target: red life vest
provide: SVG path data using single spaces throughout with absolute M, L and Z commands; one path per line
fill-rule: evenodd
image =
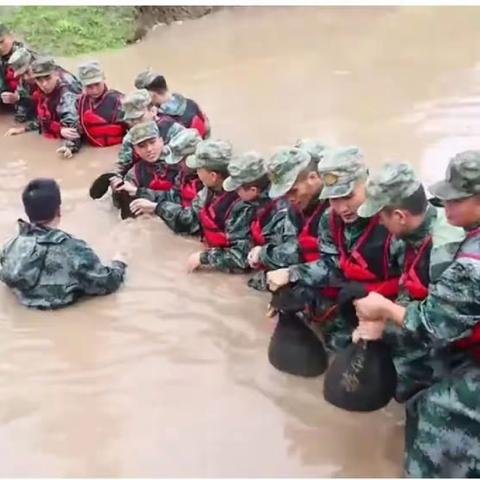
M 120 144 L 126 131 L 125 125 L 117 121 L 117 115 L 120 109 L 121 95 L 119 92 L 106 89 L 99 102 L 95 105 L 91 98 L 86 95 L 82 95 L 79 100 L 79 112 L 80 122 L 90 144 L 97 147 L 105 147 Z
M 480 362 L 480 321 L 473 327 L 469 336 L 465 338 L 455 341 L 454 344 L 456 348 L 467 350 L 470 350 L 477 361 Z M 480 254 L 476 253 L 461 252 L 456 258 L 468 258 L 480 261 Z M 468 232 L 464 241 L 464 242 L 474 237 L 480 236 L 480 227 L 479 227 L 469 232 Z
M 223 192 L 215 196 L 212 191 L 208 193 L 209 197 L 204 205 L 199 212 L 199 218 L 203 234 L 203 238 L 209 247 L 215 247 L 226 248 L 231 244 L 225 231 L 226 222 L 235 204 L 240 200 L 236 192 Z
M 15 75 L 13 68 L 9 65 L 7 65 L 4 71 L 4 78 L 6 86 L 8 91 L 13 92 L 15 92 L 18 86 L 19 80 Z
M 407 249 L 405 257 L 403 272 L 400 278 L 400 285 L 408 291 L 410 297 L 415 300 L 422 300 L 428 295 L 429 275 L 429 259 L 432 243 L 432 238 L 430 234 L 423 241 L 417 252 L 410 246 Z
M 321 217 L 328 205 L 327 202 L 320 201 L 309 216 L 305 217 L 303 213 L 300 214 L 303 218 L 303 226 L 298 236 L 298 240 L 302 262 L 312 262 L 318 260 L 320 256 L 318 241 L 318 225 Z
M 48 95 L 45 94 L 39 90 L 37 108 L 37 118 L 40 124 L 41 132 L 46 138 L 60 138 L 60 131 L 62 127 L 60 121 L 57 109 L 60 99 L 66 88 L 65 84 L 59 83 L 55 88 L 53 92 Z
M 267 204 L 258 210 L 256 215 L 250 226 L 251 235 L 255 246 L 261 246 L 265 245 L 267 241 L 263 233 L 263 228 L 266 222 L 269 218 L 272 212 L 276 207 L 278 199 L 267 201 Z
M 190 99 L 186 99 L 186 106 L 185 110 L 182 115 L 177 115 L 167 114 L 160 112 L 158 114 L 159 119 L 166 118 L 170 118 L 179 123 L 187 128 L 195 128 L 198 132 L 201 137 L 204 138 L 208 131 L 208 121 L 204 113 L 200 109 L 198 105 L 194 101 Z
M 185 164 L 182 160 L 180 168 L 180 172 L 178 181 L 179 183 L 179 191 L 181 200 L 181 204 L 184 208 L 190 206 L 193 200 L 201 189 L 203 185 L 196 173 L 191 171 Z
M 175 178 L 178 174 L 178 167 L 174 165 L 151 163 L 142 160 L 135 163 L 134 168 L 135 181 L 137 186 L 159 191 L 168 191 L 174 186 Z
M 394 297 L 398 294 L 399 277 L 390 277 L 389 266 L 389 249 L 392 237 L 384 227 L 380 225 L 378 215 L 371 218 L 363 232 L 357 240 L 350 252 L 347 252 L 344 239 L 344 222 L 331 210 L 329 218 L 329 226 L 331 234 L 339 252 L 339 264 L 344 276 L 348 280 L 361 282 L 368 291 L 374 291 L 388 297 Z M 332 297 L 336 294 L 335 289 L 327 288 L 324 293 L 327 296 Z

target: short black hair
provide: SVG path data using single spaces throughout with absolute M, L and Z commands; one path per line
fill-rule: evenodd
M 413 215 L 420 215 L 426 212 L 428 204 L 426 193 L 423 185 L 420 185 L 416 191 L 408 197 L 402 200 L 395 204 L 389 205 L 383 209 L 386 213 L 390 213 L 396 209 L 401 209 L 406 210 Z
M 148 84 L 146 88 L 150 91 L 153 91 L 160 94 L 163 93 L 168 90 L 167 82 L 166 81 L 163 75 L 157 75 L 153 80 L 153 81 Z
M 270 185 L 270 180 L 267 173 L 261 177 L 254 181 L 243 184 L 242 185 L 243 188 L 248 188 L 255 187 L 259 189 L 257 190 L 263 191 L 267 189 Z
M 300 172 L 299 173 L 297 177 L 297 180 L 305 180 L 309 173 L 314 172 L 318 174 L 318 161 L 312 158 L 307 166 Z
M 55 218 L 58 214 L 61 203 L 61 196 L 60 189 L 57 183 L 54 179 L 44 178 L 38 178 L 29 182 L 25 188 L 22 195 L 22 199 L 26 214 L 32 223 L 47 223 Z

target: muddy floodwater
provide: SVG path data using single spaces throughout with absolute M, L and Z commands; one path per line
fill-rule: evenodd
M 118 294 L 85 302 L 60 312 L 40 312 L 23 309 L 4 287 L 0 287 L 0 476 L 396 476 L 401 474 L 403 432 L 401 407 L 394 404 L 372 414 L 343 413 L 322 400 L 322 379 L 308 380 L 289 377 L 272 369 L 265 353 L 274 324 L 263 317 L 268 297 L 247 288 L 245 277 L 215 273 L 186 274 L 186 257 L 200 247 L 196 240 L 175 237 L 157 218 L 120 222 L 107 199 L 95 202 L 88 198 L 88 183 L 114 163 L 117 151 L 85 148 L 70 162 L 55 157 L 55 143 L 32 134 L 0 139 L 0 239 L 2 243 L 16 231 L 15 221 L 22 213 L 19 194 L 23 185 L 34 176 L 54 176 L 63 188 L 63 228 L 88 241 L 107 261 L 120 248 L 129 253 L 127 282 Z M 98 58 L 106 68 L 109 86 L 128 92 L 138 71 L 149 66 L 165 75 L 172 88 L 196 99 L 210 116 L 215 137 L 231 140 L 237 151 L 254 148 L 268 156 L 276 146 L 292 144 L 299 137 L 315 136 L 332 143 L 361 145 L 371 166 L 387 160 L 409 160 L 429 183 L 441 176 L 451 153 L 479 145 L 480 121 L 480 9 L 474 7 L 442 8 L 247 8 L 227 9 L 197 20 L 155 29 L 144 41 L 127 49 L 80 58 Z M 62 64 L 72 69 L 79 59 L 66 59 Z M 11 120 L 3 115 L 0 128 L 6 131 Z

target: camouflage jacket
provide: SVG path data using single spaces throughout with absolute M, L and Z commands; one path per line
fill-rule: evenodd
M 291 282 L 296 282 L 308 286 L 336 286 L 345 280 L 339 264 L 339 252 L 333 238 L 329 225 L 329 217 L 331 208 L 328 208 L 321 217 L 319 224 L 319 241 L 320 259 L 316 261 L 312 262 L 295 265 L 289 267 L 289 277 Z M 389 254 L 389 270 L 392 276 L 399 276 L 401 272 L 401 261 L 403 258 L 405 246 L 403 241 L 396 239 L 391 240 Z M 351 224 L 345 224 L 344 233 L 344 238 L 345 246 L 348 251 L 352 248 L 363 232 L 369 220 L 367 219 L 359 218 Z
M 261 246 L 259 257 L 259 263 L 268 270 L 272 270 L 288 266 L 292 258 L 292 250 L 296 250 L 297 246 L 297 231 L 293 228 L 286 229 L 286 225 L 289 220 L 289 205 L 286 200 L 281 199 L 273 202 L 273 207 L 268 213 L 266 218 L 262 219 L 262 234 L 265 239 L 266 243 Z M 273 201 L 263 194 L 258 202 L 257 211 L 257 215 L 262 215 L 262 209 L 266 207 Z M 252 248 L 255 246 L 252 239 Z M 287 226 L 292 227 L 291 222 Z
M 114 170 L 115 173 L 122 177 L 124 177 L 134 164 L 134 151 L 133 146 L 129 130 L 125 135 L 122 142 L 118 155 L 116 164 Z M 167 137 L 165 141 L 166 145 L 175 135 L 186 128 L 175 122 L 170 128 L 167 134 Z
M 411 302 L 406 308 L 404 323 L 405 328 L 416 333 L 426 346 L 430 345 L 434 348 L 441 348 L 458 339 L 468 336 L 474 326 L 478 324 L 480 317 L 480 266 L 480 235 L 473 235 L 474 229 L 471 229 L 457 251 L 454 260 L 435 282 L 430 285 L 428 296 L 422 301 Z
M 19 96 L 19 100 L 16 106 L 16 114 L 15 119 L 19 122 L 31 122 L 35 120 L 36 114 L 36 106 L 33 97 L 33 93 L 38 89 L 34 80 L 33 79 L 28 81 L 22 78 L 20 78 L 16 91 Z M 62 83 L 67 86 L 68 90 L 76 94 L 80 94 L 82 91 L 82 86 L 79 80 L 69 72 L 61 67 L 58 67 Z
M 83 241 L 75 238 L 61 230 L 33 225 L 19 219 L 19 234 L 5 245 L 0 257 L 0 279 L 13 290 L 20 302 L 26 306 L 44 309 L 58 308 L 71 304 L 83 296 L 106 295 L 118 289 L 124 278 L 126 264 L 114 260 L 111 267 L 104 266 L 90 247 Z
M 251 243 L 250 236 L 250 226 L 255 210 L 254 205 L 248 202 L 239 201 L 233 206 L 225 225 L 225 230 L 231 245 L 226 248 L 208 248 L 201 255 L 201 265 L 208 265 L 220 270 L 233 272 L 247 269 L 247 258 Z M 201 226 L 199 218 L 200 210 L 215 193 L 205 186 L 197 195 L 190 207 L 183 207 L 177 203 L 169 201 L 164 201 L 157 204 L 156 214 L 162 218 L 169 228 L 176 233 L 192 235 L 201 234 Z
M 76 103 L 78 95 L 69 90 L 68 87 L 62 90 L 58 102 L 54 106 L 55 112 L 53 112 L 52 117 L 59 119 L 61 126 L 75 129 L 79 132 L 79 121 L 78 112 L 76 107 Z M 63 140 L 63 144 L 67 147 L 74 153 L 80 149 L 81 145 L 81 137 L 75 140 Z M 26 131 L 38 131 L 42 134 L 40 122 L 36 119 L 26 123 L 25 127 Z M 46 97 L 41 91 L 40 96 L 40 101 Z M 63 84 L 60 84 L 63 88 Z
M 457 250 L 465 235 L 463 230 L 452 226 L 447 222 L 443 208 L 437 208 L 429 204 L 423 223 L 411 234 L 402 238 L 406 245 L 400 260 L 401 265 L 404 266 L 406 252 L 412 248 L 416 250 L 420 248 L 427 236 L 431 236 L 432 240 L 432 244 L 428 260 L 428 279 L 434 284 L 446 268 L 450 265 L 453 260 Z M 397 302 L 404 306 L 413 300 L 410 296 L 409 292 L 404 287 L 401 281 Z
M 9 54 L 0 57 L 0 92 L 8 91 L 7 82 L 6 84 L 5 74 L 8 64 L 9 59 L 16 49 L 24 47 L 24 43 L 14 40 L 12 48 Z

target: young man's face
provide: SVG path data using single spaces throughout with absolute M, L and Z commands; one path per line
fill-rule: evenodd
M 59 79 L 59 74 L 56 72 L 52 72 L 51 74 L 35 78 L 35 81 L 39 88 L 47 95 L 51 93 L 55 88 Z
M 165 93 L 160 93 L 152 91 L 150 91 L 150 94 L 152 99 L 152 103 L 155 105 L 160 105 L 164 103 L 168 100 L 168 95 Z
M 0 56 L 8 55 L 11 51 L 13 46 L 14 39 L 12 35 L 10 34 L 6 34 L 2 36 L 0 36 Z
M 366 195 L 365 186 L 365 182 L 361 181 L 356 184 L 351 194 L 345 197 L 330 199 L 330 205 L 336 214 L 339 215 L 344 223 L 354 223 L 358 218 L 357 211 L 361 204 L 364 203 Z
M 141 159 L 150 163 L 153 163 L 157 161 L 163 148 L 164 144 L 162 138 L 158 137 L 147 139 L 134 146 L 134 150 Z
M 383 209 L 379 214 L 381 224 L 392 234 L 398 237 L 403 237 L 410 234 L 417 228 L 417 224 L 413 222 L 413 216 L 407 210 L 399 209 L 389 210 Z
M 243 201 L 250 202 L 256 199 L 257 199 L 260 194 L 260 189 L 259 191 L 258 187 L 252 186 L 246 187 L 242 186 L 237 189 L 237 193 L 241 200 Z
M 101 97 L 104 92 L 105 88 L 105 82 L 101 81 L 103 82 L 92 83 L 94 84 L 86 85 L 84 88 L 84 93 L 88 96 L 94 99 Z
M 197 168 L 197 174 L 203 185 L 208 188 L 212 188 L 217 187 L 222 180 L 221 176 L 218 172 L 211 171 L 205 168 Z
M 319 195 L 319 191 L 321 187 L 321 182 L 320 177 L 317 172 L 311 171 L 305 177 L 297 179 L 291 189 L 286 193 L 286 197 L 289 202 L 301 210 L 305 210 L 314 198 L 314 197 Z
M 451 225 L 465 228 L 469 228 L 480 222 L 480 195 L 476 195 L 474 196 L 457 200 L 448 200 L 444 202 L 446 216 L 448 221 Z

